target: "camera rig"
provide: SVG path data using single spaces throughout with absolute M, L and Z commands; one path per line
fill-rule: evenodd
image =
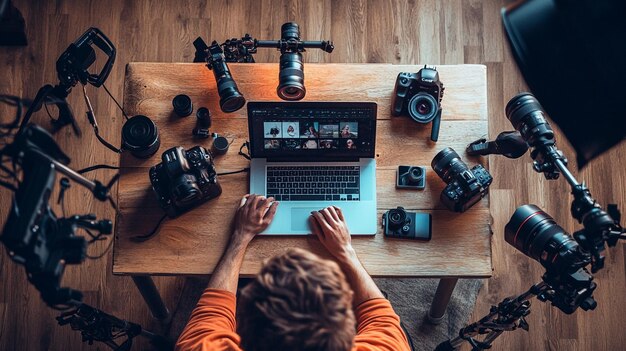
M 318 48 L 330 54 L 334 48 L 332 41 L 305 41 L 300 39 L 300 30 L 298 24 L 294 22 L 287 22 L 281 26 L 281 39 L 275 40 L 259 40 L 246 34 L 241 38 L 231 38 L 220 44 L 214 40 L 209 47 L 199 36 L 193 43 L 196 50 L 193 62 L 206 62 L 208 68 L 213 70 L 218 87 L 218 91 L 221 98 L 220 105 L 224 112 L 232 112 L 242 107 L 245 101 L 232 78 L 226 63 L 230 62 L 249 63 L 255 63 L 253 54 L 257 53 L 257 48 L 275 48 L 281 53 L 280 60 L 279 84 L 277 88 L 277 95 L 284 100 L 299 100 L 305 97 L 306 91 L 304 84 L 304 69 L 302 54 L 308 48 Z M 228 100 L 233 100 L 231 105 Z
M 165 349 L 171 343 L 163 338 L 143 329 L 139 325 L 119 319 L 81 302 L 83 296 L 80 291 L 60 286 L 66 264 L 81 264 L 87 257 L 87 246 L 112 232 L 111 220 L 99 220 L 92 214 L 57 217 L 49 204 L 57 171 L 65 176 L 61 181 L 60 201 L 69 184 L 69 179 L 89 189 L 99 201 L 109 201 L 115 207 L 109 191 L 117 176 L 106 185 L 96 180 L 90 180 L 67 166 L 71 160 L 58 146 L 50 134 L 42 128 L 32 124 L 27 126 L 14 138 L 13 142 L 0 150 L 0 158 L 9 157 L 16 171 L 11 173 L 17 185 L 14 190 L 8 182 L 1 185 L 15 191 L 9 215 L 0 238 L 13 261 L 24 266 L 29 280 L 40 292 L 42 300 L 52 308 L 65 311 L 56 319 L 60 325 L 70 324 L 73 330 L 80 330 L 84 341 L 91 344 L 95 341 L 102 342 L 115 350 L 124 351 L 130 349 L 133 338 L 139 335 L 146 337 L 154 344 Z M 86 237 L 76 235 L 77 229 L 84 229 L 91 238 L 88 242 Z M 121 338 L 126 338 L 120 345 L 115 341 Z M 17 177 L 21 170 L 21 180 Z M 3 165 L 1 170 L 8 171 Z
M 62 53 L 56 63 L 56 69 L 59 82 L 56 86 L 48 85 L 43 86 L 38 92 L 30 107 L 26 113 L 18 133 L 22 132 L 28 123 L 33 113 L 40 110 L 44 104 L 52 103 L 57 106 L 59 113 L 58 117 L 52 120 L 53 128 L 58 129 L 70 124 L 77 135 L 82 135 L 67 100 L 72 89 L 79 82 L 83 85 L 90 84 L 96 87 L 102 86 L 110 74 L 116 55 L 116 48 L 108 38 L 97 28 L 90 28 L 84 33 Z M 96 53 L 92 46 L 97 47 L 107 56 L 107 60 L 99 73 L 91 73 L 87 70 L 96 61 Z M 97 126 L 93 113 L 87 115 L 91 124 Z
M 529 327 L 524 317 L 530 314 L 531 299 L 536 296 L 541 302 L 550 301 L 556 307 L 569 315 L 580 307 L 584 310 L 594 310 L 597 304 L 592 295 L 597 286 L 593 281 L 593 277 L 584 267 L 591 265 L 592 274 L 603 268 L 605 259 L 602 253 L 607 246 L 612 247 L 616 245 L 619 239 L 626 239 L 626 230 L 620 225 L 621 215 L 616 205 L 610 203 L 605 212 L 593 197 L 587 186 L 577 180 L 567 167 L 567 160 L 556 146 L 554 134 L 546 119 L 542 108 L 538 101 L 529 93 L 521 93 L 510 100 L 506 107 L 506 116 L 532 149 L 531 153 L 534 171 L 544 174 L 547 180 L 557 179 L 561 173 L 571 187 L 573 198 L 571 209 L 571 214 L 579 223 L 583 224 L 583 228 L 573 233 L 574 240 L 580 247 L 569 262 L 569 267 L 563 267 L 559 270 L 548 269 L 542 277 L 542 282 L 534 285 L 526 292 L 516 297 L 506 298 L 496 306 L 491 307 L 489 314 L 477 321 L 461 329 L 458 336 L 439 344 L 436 350 L 441 351 L 455 350 L 466 341 L 470 343 L 473 351 L 488 349 L 496 338 L 504 332 L 521 328 L 528 331 Z M 486 335 L 482 341 L 475 339 L 479 335 Z

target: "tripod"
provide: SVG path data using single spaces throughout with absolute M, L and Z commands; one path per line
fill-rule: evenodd
M 115 351 L 129 351 L 136 336 L 142 336 L 148 339 L 154 347 L 160 350 L 170 350 L 174 347 L 169 340 L 144 329 L 138 324 L 123 320 L 83 303 L 75 303 L 73 308 L 60 314 L 56 319 L 59 325 L 63 326 L 69 324 L 72 329 L 81 331 L 82 341 L 92 345 L 94 341 L 101 342 L 105 344 Z M 122 338 L 126 338 L 120 345 L 116 340 Z
M 472 346 L 474 351 L 490 348 L 493 341 L 505 331 L 520 329 L 529 330 L 525 318 L 530 312 L 530 299 L 535 296 L 541 301 L 551 301 L 553 305 L 569 315 L 579 307 L 585 310 L 594 310 L 597 304 L 592 295 L 596 287 L 592 275 L 584 268 L 591 263 L 592 274 L 604 267 L 604 255 L 605 246 L 614 247 L 619 239 L 626 239 L 625 229 L 620 225 L 621 215 L 616 205 L 609 205 L 606 211 L 593 199 L 587 186 L 577 180 L 567 167 L 567 160 L 555 145 L 554 133 L 545 119 L 541 106 L 531 94 L 522 93 L 510 100 L 506 108 L 507 117 L 531 148 L 534 171 L 544 174 L 547 180 L 558 179 L 561 173 L 571 187 L 573 198 L 570 214 L 584 227 L 573 235 L 576 243 L 551 248 L 559 253 L 553 257 L 557 262 L 543 262 L 541 256 L 549 252 L 544 246 L 539 256 L 535 250 L 534 257 L 529 253 L 530 247 L 517 247 L 520 251 L 542 263 L 548 270 L 542 277 L 543 282 L 532 286 L 528 291 L 514 298 L 506 298 L 500 304 L 491 307 L 489 314 L 459 331 L 459 336 L 442 343 L 435 349 L 439 351 L 454 350 L 467 340 Z M 532 241 L 536 243 L 538 237 L 543 235 L 541 245 L 550 245 L 548 241 L 555 232 L 550 233 L 546 231 L 539 233 L 535 226 Z M 559 233 L 561 245 L 567 241 L 568 233 Z M 487 334 L 483 341 L 478 341 L 474 336 Z

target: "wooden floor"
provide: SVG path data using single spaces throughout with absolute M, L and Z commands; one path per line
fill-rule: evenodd
M 14 1 L 27 21 L 28 48 L 0 48 L 0 92 L 32 98 L 43 84 L 56 82 L 55 63 L 60 53 L 89 26 L 98 26 L 109 36 L 118 48 L 116 64 L 107 83 L 115 96 L 121 97 L 125 64 L 132 61 L 192 62 L 194 52 L 191 42 L 198 36 L 221 40 L 248 32 L 259 38 L 276 38 L 283 22 L 294 20 L 300 23 L 304 39 L 333 39 L 336 49 L 330 56 L 314 49 L 305 54 L 307 62 L 379 62 L 410 64 L 443 64 L 482 63 L 488 66 L 490 138 L 511 127 L 503 114 L 504 104 L 516 93 L 526 88 L 509 52 L 500 21 L 500 9 L 506 1 L 453 0 L 365 1 L 235 1 L 86 1 L 34 1 Z M 516 207 L 528 203 L 535 203 L 552 215 L 570 232 L 578 227 L 569 214 L 570 195 L 565 180 L 549 181 L 532 171 L 530 158 L 526 156 L 517 160 L 493 157 L 490 164 L 495 178 L 491 189 L 494 275 L 481 291 L 472 321 L 486 313 L 490 305 L 509 295 L 520 293 L 539 279 L 543 271 L 540 265 L 517 252 L 503 240 L 503 227 Z M 626 340 L 623 328 L 626 314 L 624 245 L 620 244 L 608 252 L 607 267 L 596 275 L 598 308 L 592 312 L 579 311 L 569 316 L 536 301 L 529 317 L 530 332 L 518 331 L 505 334 L 496 341 L 495 350 L 623 350 Z M 104 345 L 92 346 L 81 344 L 79 333 L 54 325 L 55 312 L 43 304 L 34 288 L 27 284 L 23 269 L 10 261 L 4 250 L 0 250 L 0 350 L 104 350 Z M 142 324 L 149 328 L 158 329 L 130 278 L 112 276 L 110 252 L 104 258 L 67 269 L 64 284 L 86 292 L 86 301 L 106 311 Z M 577 176 L 587 182 L 594 196 L 601 204 L 616 203 L 626 210 L 626 143 L 594 161 Z M 98 163 L 117 164 L 117 157 L 97 143 L 88 126 L 79 92 L 75 91 L 69 100 L 85 133 L 81 139 L 74 137 L 68 128 L 58 134 L 58 141 L 73 159 L 72 166 L 78 168 Z M 106 138 L 118 144 L 122 118 L 104 92 L 89 88 L 100 125 Z M 69 192 L 67 211 L 71 213 L 89 211 L 111 219 L 114 213 L 107 205 L 93 200 L 85 191 L 74 187 Z M 157 278 L 157 283 L 170 308 L 176 309 L 183 278 Z M 260 50 L 256 57 L 259 62 L 277 62 L 278 55 L 270 50 Z M 2 190 L 0 214 L 5 219 L 10 196 Z M 557 142 L 574 165 L 574 154 L 563 138 Z M 93 176 L 106 180 L 114 174 L 110 171 L 96 171 Z M 48 127 L 46 113 L 39 113 L 34 121 Z M 0 114 L 6 118 L 8 111 L 0 107 Z M 135 349 L 144 349 L 146 344 L 139 344 Z

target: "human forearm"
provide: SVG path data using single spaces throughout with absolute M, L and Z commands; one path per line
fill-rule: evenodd
M 236 294 L 238 284 L 239 274 L 243 261 L 248 242 L 241 240 L 231 240 L 214 271 L 209 282 L 208 287 L 209 288 L 224 290 Z
M 368 300 L 376 298 L 384 298 L 384 296 L 364 267 L 358 258 L 354 249 L 350 247 L 343 253 L 337 257 L 338 262 L 342 270 L 346 276 L 346 278 L 354 293 L 353 300 L 353 304 L 355 307 Z

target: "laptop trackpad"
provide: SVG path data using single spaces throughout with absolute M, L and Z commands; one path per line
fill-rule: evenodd
M 320 210 L 318 208 L 291 208 L 291 231 L 310 232 L 309 219 L 312 211 Z

